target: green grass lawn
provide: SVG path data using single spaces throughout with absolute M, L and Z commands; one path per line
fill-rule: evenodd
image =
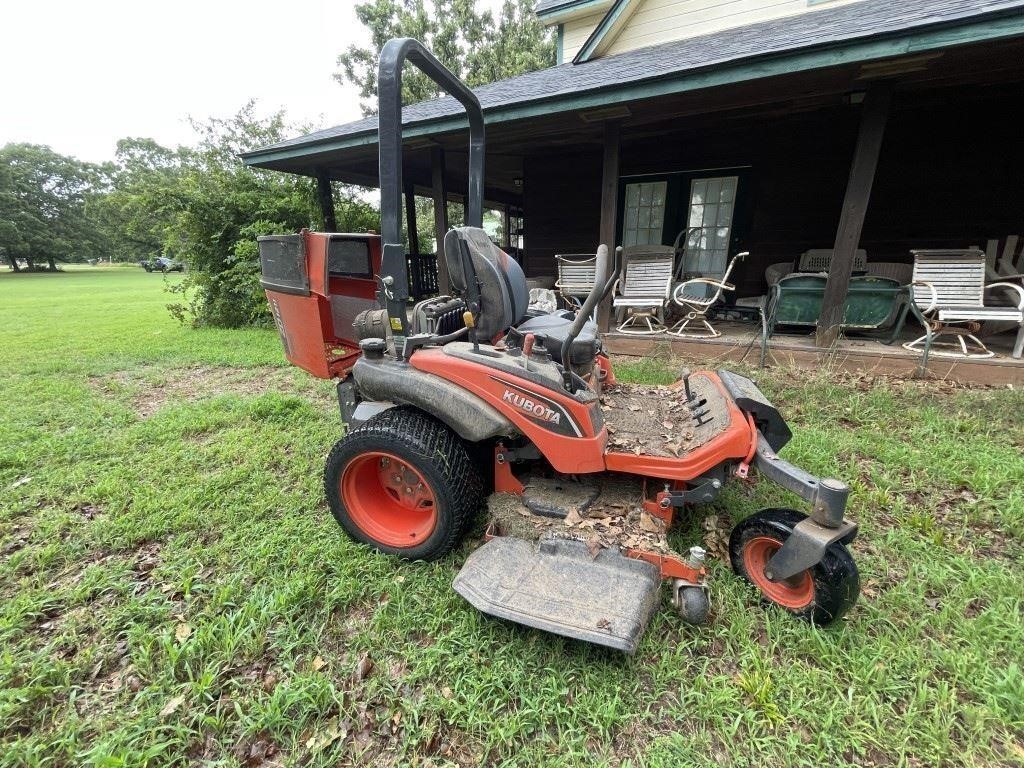
M 450 582 L 474 542 L 437 564 L 401 563 L 347 541 L 328 514 L 321 490 L 322 460 L 341 431 L 331 386 L 285 366 L 277 336 L 270 330 L 224 331 L 184 329 L 168 316 L 164 277 L 130 266 L 52 274 L 0 277 L 0 765 L 511 765 L 648 766 L 1023 765 L 1024 745 L 1024 394 L 1008 390 L 977 390 L 786 371 L 759 372 L 758 380 L 794 426 L 795 438 L 783 455 L 815 472 L 845 478 L 854 488 L 850 515 L 862 524 L 854 549 L 864 587 L 860 602 L 838 626 L 818 630 L 758 604 L 756 595 L 719 562 L 712 563 L 712 619 L 701 628 L 684 625 L 665 601 L 633 658 L 486 618 L 451 591 Z M 699 542 L 707 514 L 733 522 L 765 506 L 792 502 L 768 485 L 733 484 L 714 507 L 685 523 L 673 537 L 678 549 Z M 673 367 L 647 361 L 621 364 L 623 379 L 671 380 Z

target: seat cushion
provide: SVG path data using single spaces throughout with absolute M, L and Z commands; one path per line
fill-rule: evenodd
M 509 343 L 519 346 L 522 338 L 531 333 L 535 336 L 536 342 L 542 344 L 557 362 L 562 359 L 562 353 L 573 319 L 557 314 L 550 314 L 527 319 L 518 325 L 509 336 Z M 570 361 L 573 366 L 586 365 L 592 361 L 601 348 L 597 324 L 592 321 L 587 321 L 573 342 L 570 352 Z

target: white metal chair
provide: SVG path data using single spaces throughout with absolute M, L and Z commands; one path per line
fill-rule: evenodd
M 596 278 L 596 256 L 588 254 L 555 255 L 558 275 L 555 287 L 567 305 L 576 309 L 580 308 L 583 302 L 593 289 Z
M 909 350 L 923 352 L 922 368 L 926 367 L 929 354 L 946 357 L 967 358 L 988 358 L 994 355 L 975 334 L 982 322 L 991 320 L 1012 321 L 1020 327 L 1012 354 L 1014 358 L 1020 358 L 1024 349 L 1024 288 L 1009 282 L 1001 282 L 985 285 L 986 267 L 985 253 L 981 249 L 965 250 L 912 250 L 914 257 L 913 280 L 909 287 L 909 309 L 925 328 L 925 335 L 902 345 Z M 1003 289 L 1016 294 L 1017 306 L 985 306 L 985 292 L 995 288 Z M 954 336 L 959 344 L 933 341 L 942 336 Z M 974 350 L 968 349 L 969 340 Z
M 735 264 L 748 256 L 750 252 L 741 252 L 731 259 L 721 279 L 717 280 L 702 277 L 688 280 L 676 285 L 672 297 L 673 302 L 682 308 L 685 314 L 668 332 L 672 335 L 693 338 L 714 338 L 722 335 L 707 321 L 707 313 L 721 299 L 723 292 L 735 290 L 735 286 L 728 281 Z M 691 327 L 691 323 L 698 324 L 696 332 Z M 709 286 L 715 290 L 709 292 Z
M 638 335 L 650 335 L 665 332 L 664 312 L 669 300 L 675 265 L 675 250 L 672 246 L 643 245 L 625 247 L 622 252 L 622 269 L 613 289 L 613 305 L 616 315 L 617 330 L 622 333 Z

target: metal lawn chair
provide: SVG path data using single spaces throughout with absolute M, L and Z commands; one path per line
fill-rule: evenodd
M 622 252 L 622 270 L 613 290 L 613 303 L 618 331 L 626 334 L 649 335 L 666 332 L 664 313 L 669 300 L 675 265 L 675 249 L 671 246 L 642 245 L 625 247 Z
M 922 369 L 926 368 L 929 355 L 962 358 L 988 358 L 994 355 L 975 334 L 983 321 L 997 320 L 1018 323 L 1019 329 L 1012 357 L 1020 358 L 1024 349 L 1024 287 L 1008 282 L 999 282 L 986 285 L 986 258 L 983 250 L 914 250 L 913 282 L 907 287 L 909 293 L 908 308 L 925 328 L 925 335 L 902 345 L 909 350 L 923 352 Z M 985 306 L 985 293 L 995 287 L 1015 294 L 1016 306 Z M 935 342 L 941 336 L 953 336 L 957 342 Z
M 575 309 L 579 309 L 586 298 L 593 290 L 596 272 L 596 256 L 587 254 L 555 255 L 558 275 L 555 287 L 567 305 Z
M 672 301 L 684 310 L 684 317 L 669 330 L 669 334 L 681 337 L 698 338 L 714 338 L 722 335 L 710 323 L 707 318 L 708 311 L 721 299 L 724 292 L 735 290 L 735 286 L 728 281 L 736 263 L 748 256 L 750 252 L 741 252 L 731 259 L 721 279 L 717 280 L 703 277 L 693 278 L 677 284 L 672 295 Z M 692 329 L 691 323 L 697 327 Z

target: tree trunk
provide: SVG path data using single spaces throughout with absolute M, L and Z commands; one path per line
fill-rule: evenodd
M 21 270 L 16 256 L 12 254 L 8 253 L 7 258 L 14 272 L 20 272 Z

